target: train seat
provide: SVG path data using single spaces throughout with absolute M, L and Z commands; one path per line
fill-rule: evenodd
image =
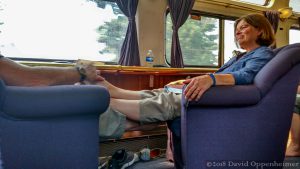
M 98 162 L 99 149 L 98 138 L 99 140 L 98 126 L 99 114 L 105 111 L 109 104 L 109 93 L 105 88 L 98 86 L 82 86 L 68 85 L 44 87 L 24 87 L 6 86 L 0 79 L 0 142 L 2 157 L 3 169 L 72 169 L 97 168 Z
M 238 168 L 245 168 L 241 165 L 249 165 L 249 168 L 255 168 L 259 165 L 273 164 L 272 168 L 281 168 L 283 167 L 274 163 L 282 164 L 285 156 L 285 151 L 291 122 L 297 87 L 300 79 L 300 43 L 290 45 L 274 50 L 275 56 L 256 76 L 253 85 L 237 86 L 219 86 L 209 89 L 198 102 L 188 102 L 183 97 L 182 104 L 183 109 L 181 119 L 177 119 L 169 124 L 170 129 L 174 131 L 173 126 L 180 125 L 181 138 L 176 137 L 179 131 L 173 133 L 173 145 L 180 145 L 180 138 L 181 140 L 181 148 L 175 147 L 173 152 L 177 168 L 200 169 L 210 167 L 222 167 L 229 168 L 234 165 L 240 165 Z

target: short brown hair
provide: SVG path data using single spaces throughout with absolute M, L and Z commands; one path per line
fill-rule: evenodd
M 236 35 L 236 28 L 238 23 L 243 20 L 252 26 L 259 30 L 262 30 L 262 34 L 257 38 L 256 42 L 261 46 L 271 46 L 269 47 L 275 46 L 275 38 L 274 31 L 269 21 L 261 14 L 247 14 L 249 15 L 245 15 L 236 20 L 234 24 L 234 32 Z

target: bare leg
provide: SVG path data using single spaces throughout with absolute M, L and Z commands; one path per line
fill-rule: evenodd
M 129 119 L 138 122 L 140 121 L 140 106 L 139 104 L 140 100 L 134 100 L 116 99 L 112 98 L 110 102 L 110 106 L 114 109 L 120 112 L 125 115 Z
M 300 156 L 300 115 L 295 113 L 293 115 L 291 127 L 291 141 L 287 148 L 286 152 L 286 156 Z
M 107 81 L 105 80 L 103 81 L 99 81 L 95 84 L 100 85 L 106 87 L 109 91 L 110 95 L 112 98 L 121 99 L 135 100 L 139 100 L 141 99 L 140 92 L 138 91 L 128 90 L 122 89 L 113 85 Z

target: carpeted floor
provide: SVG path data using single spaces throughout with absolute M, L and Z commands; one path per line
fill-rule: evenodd
M 126 169 L 173 169 L 174 167 L 173 163 L 170 162 L 165 159 L 167 158 L 159 158 L 157 159 L 152 161 L 146 162 L 138 162 L 131 166 Z
M 164 158 L 160 158 L 155 160 L 147 162 L 138 162 L 128 168 L 129 169 L 173 169 L 174 167 L 173 163 L 172 163 L 168 161 Z M 283 169 L 300 169 L 300 157 L 289 157 L 285 159 L 284 165 L 285 165 Z

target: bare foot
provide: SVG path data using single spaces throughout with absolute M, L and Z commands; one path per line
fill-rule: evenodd
M 100 81 L 91 82 L 87 81 L 84 81 L 84 84 L 95 85 L 99 85 L 107 88 L 107 89 L 111 88 L 112 85 L 108 82 L 106 80 L 102 80 Z
M 298 144 L 293 143 L 291 142 L 288 147 L 287 147 L 285 156 L 290 157 L 295 157 L 300 156 L 300 145 Z
M 103 81 L 98 81 L 93 84 L 103 86 L 107 88 L 111 87 L 110 83 L 105 80 L 101 80 Z

